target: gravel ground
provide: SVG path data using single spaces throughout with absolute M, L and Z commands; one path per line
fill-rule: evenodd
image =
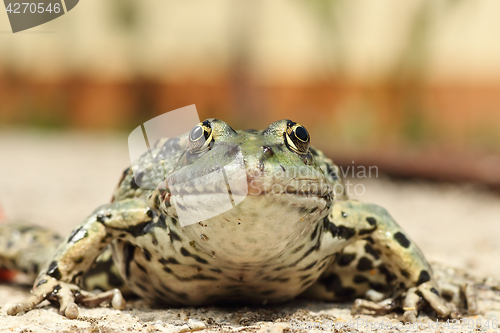
M 7 216 L 13 220 L 22 220 L 46 226 L 67 234 L 97 206 L 108 201 L 122 171 L 129 163 L 126 137 L 97 133 L 78 133 L 52 134 L 4 130 L 0 135 L 0 201 Z M 374 331 L 380 322 L 398 324 L 396 316 L 350 316 L 350 304 L 310 302 L 301 300 L 285 304 L 262 307 L 235 306 L 226 308 L 217 307 L 170 309 L 153 309 L 139 300 L 130 302 L 126 310 L 118 311 L 106 308 L 82 309 L 79 320 L 70 320 L 62 317 L 48 305 L 21 316 L 10 317 L 5 314 L 7 306 L 21 300 L 29 294 L 26 286 L 0 284 L 0 332 L 113 332 L 117 331 L 160 332 L 183 332 L 201 330 L 209 332 L 276 332 L 291 331 L 290 320 L 309 322 L 330 320 L 337 324 L 371 323 L 366 327 L 358 325 L 340 331 Z M 357 186 L 358 199 L 383 205 L 420 246 L 429 260 L 465 270 L 470 274 L 482 277 L 491 276 L 500 280 L 500 244 L 497 240 L 500 233 L 500 198 L 477 187 L 415 182 L 395 182 L 377 177 L 351 180 Z M 485 290 L 480 293 L 480 315 L 468 318 L 469 329 L 462 328 L 462 324 L 446 327 L 446 323 L 428 325 L 430 318 L 422 317 L 423 329 L 404 329 L 400 331 L 445 332 L 471 331 L 481 320 L 492 325 L 494 320 L 500 320 L 500 294 Z M 480 331 L 498 331 L 484 326 Z

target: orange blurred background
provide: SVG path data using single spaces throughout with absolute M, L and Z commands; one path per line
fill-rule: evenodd
M 208 2 L 195 1 L 109 0 L 104 1 L 86 0 L 62 17 L 41 26 L 15 34 L 11 34 L 6 12 L 0 14 L 0 128 L 16 127 L 55 130 L 99 130 L 128 132 L 143 122 L 163 113 L 195 103 L 201 118 L 213 117 L 223 119 L 235 129 L 264 128 L 277 119 L 290 118 L 307 127 L 312 136 L 313 144 L 323 149 L 340 164 L 371 164 L 392 175 L 452 181 L 473 181 L 500 189 L 500 21 L 500 3 L 492 0 L 478 2 L 470 0 L 383 1 L 239 1 L 219 0 Z

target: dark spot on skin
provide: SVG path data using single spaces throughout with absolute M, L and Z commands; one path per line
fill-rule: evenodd
M 343 212 L 341 212 L 341 216 L 344 218 L 346 218 L 348 216 L 347 213 Z
M 176 218 L 171 218 L 172 224 L 175 226 L 177 226 L 178 222 Z
M 174 273 L 173 272 L 170 268 L 165 266 L 164 268 L 163 266 L 163 270 L 166 272 L 172 274 L 170 273 Z
M 130 169 L 130 167 L 124 170 L 121 178 L 119 182 L 119 186 L 121 186 L 121 184 L 127 175 Z
M 37 263 L 33 263 L 32 266 L 32 272 L 37 273 L 38 275 L 39 271 L 39 267 Z
M 167 294 L 158 288 L 154 288 L 155 293 L 162 297 L 159 299 L 159 303 L 158 300 L 156 303 L 162 304 L 162 303 L 170 298 Z
M 430 291 L 438 296 L 440 296 L 438 291 L 434 288 L 431 288 Z
M 303 244 L 294 249 L 291 253 L 296 253 L 300 251 L 305 245 Z
M 404 278 L 409 278 L 409 274 L 408 271 L 407 271 L 403 269 L 401 269 L 401 272 L 400 270 L 402 276 L 406 277 Z
M 52 293 L 50 294 L 55 295 L 59 292 L 58 291 L 62 289 L 61 285 L 57 284 L 59 285 L 56 285 L 53 289 Z
M 121 238 L 125 238 L 127 234 L 125 233 L 121 233 L 116 237 Z
M 176 204 L 177 208 L 185 211 L 186 209 L 187 211 L 187 208 L 181 204 L 177 202 Z
M 295 267 L 298 263 L 304 259 L 313 252 L 316 248 L 315 246 L 311 248 L 304 253 L 303 256 L 294 263 L 293 263 L 288 267 Z M 280 270 L 286 268 L 286 267 L 279 267 L 274 270 Z
M 302 284 L 301 286 L 304 287 L 309 285 L 315 280 L 311 279 L 307 279 L 309 280 L 305 280 Z
M 393 237 L 402 247 L 407 248 L 410 246 L 410 242 L 403 233 L 399 232 L 397 232 Z
M 154 246 L 158 245 L 158 241 L 155 235 L 156 234 L 152 234 L 152 243 Z
M 345 227 L 343 226 L 339 226 L 338 229 L 338 237 L 343 238 L 347 240 L 351 238 L 351 237 L 355 235 L 355 230 L 352 228 Z
M 374 226 L 378 223 L 376 223 L 376 219 L 372 217 L 367 217 L 366 220 L 370 225 Z
M 391 286 L 390 285 L 386 285 L 379 283 L 371 282 L 369 285 L 371 289 L 372 289 L 379 292 L 386 292 L 391 290 Z
M 305 207 L 300 207 L 299 210 L 299 214 L 301 215 L 305 215 L 308 211 L 309 210 Z
M 356 257 L 356 254 L 347 253 L 343 253 L 339 259 L 338 260 L 338 266 L 346 266 L 350 264 Z
M 382 274 L 386 277 L 386 281 L 387 283 L 391 283 L 393 281 L 397 278 L 396 275 L 395 275 L 388 270 L 385 265 L 381 264 L 378 268 L 379 272 Z
M 298 270 L 300 271 L 305 271 L 310 269 L 314 267 L 317 263 L 317 261 L 315 261 L 313 262 L 307 266 L 301 269 Z
M 179 264 L 179 263 L 175 258 L 171 257 L 167 258 L 168 259 L 162 258 L 158 260 L 158 261 L 163 264 Z
M 200 280 L 213 281 L 217 281 L 218 279 L 218 278 L 210 276 L 208 276 L 200 274 L 197 274 L 193 276 L 192 277 L 179 279 L 179 280 L 184 281 Z
M 363 239 L 372 244 L 376 244 L 375 243 L 372 237 L 367 237 Z
M 351 288 L 343 288 L 341 280 L 337 274 L 333 274 L 325 276 L 318 280 L 318 283 L 320 283 L 324 285 L 327 290 L 332 291 L 335 293 L 336 297 L 346 299 L 352 297 L 355 293 L 355 289 Z
M 325 217 L 323 221 L 323 223 L 324 229 L 328 231 L 335 237 L 343 238 L 347 240 L 354 236 L 356 232 L 353 228 L 349 228 L 344 226 L 338 226 L 338 227 L 327 218 L 329 217 Z
M 82 227 L 80 227 L 78 228 L 73 230 L 70 235 L 68 239 L 68 243 L 75 243 L 84 238 L 88 237 L 88 231 Z
M 366 253 L 370 254 L 374 259 L 378 260 L 380 258 L 376 251 L 375 251 L 371 245 L 367 243 L 364 248 Z
M 164 214 L 160 214 L 157 221 L 155 225 L 155 227 L 162 228 L 160 229 L 166 230 L 167 228 L 166 220 L 166 216 Z M 176 225 L 176 224 L 175 218 L 171 220 L 175 221 L 173 224 Z
M 197 255 L 191 255 L 196 261 L 202 264 L 208 264 L 208 260 L 207 262 L 206 260 L 202 258 Z
M 406 286 L 404 282 L 400 282 L 399 287 L 401 289 L 406 289 Z
M 139 187 L 136 182 L 135 177 L 132 177 L 130 184 L 130 188 L 134 190 L 138 189 Z
M 283 165 L 280 165 L 281 168 L 283 172 L 287 172 L 286 171 Z
M 172 243 L 175 241 L 181 241 L 181 239 L 179 235 L 172 230 L 170 230 L 169 237 L 170 235 L 170 239 Z
M 151 261 L 151 254 L 147 249 L 143 249 L 143 254 L 144 258 L 148 261 Z
M 270 295 L 276 292 L 277 291 L 272 289 L 270 290 L 262 291 L 260 294 L 265 296 Z
M 46 279 L 44 279 L 40 280 L 36 285 L 35 288 L 36 288 L 48 282 Z
M 125 270 L 125 274 L 127 278 L 130 278 L 130 268 L 131 260 L 132 262 L 134 256 L 135 248 L 134 246 L 130 244 L 126 244 L 123 248 Z
M 372 261 L 368 258 L 364 256 L 363 257 L 359 259 L 357 266 L 356 265 L 357 270 L 362 271 L 367 271 L 373 269 L 373 265 Z
M 47 272 L 48 275 L 56 279 L 56 280 L 60 280 L 62 276 L 60 271 L 58 267 L 58 265 L 56 261 L 52 261 L 49 266 Z
M 346 287 L 348 288 L 344 288 L 339 291 L 335 293 L 336 296 L 342 298 L 348 298 L 352 297 L 355 293 L 356 292 L 354 288 Z
M 85 257 L 82 256 L 78 257 L 74 259 L 74 263 L 79 264 L 83 262 L 84 258 Z
M 222 273 L 222 271 L 221 270 L 212 268 L 212 269 L 209 270 L 212 271 L 216 273 Z
M 377 228 L 376 227 L 372 229 L 363 229 L 359 231 L 358 235 L 361 236 L 373 233 Z
M 110 218 L 113 216 L 110 214 L 98 214 L 96 217 L 97 222 L 104 223 Z
M 116 230 L 124 231 L 134 236 L 134 237 L 138 237 L 147 234 L 153 230 L 157 225 L 158 224 L 154 223 L 154 219 L 153 217 L 150 221 L 143 222 L 123 229 L 118 229 Z M 154 217 L 156 216 L 156 211 L 151 209 L 147 211 L 152 213 L 149 213 Z
M 190 257 L 191 255 L 192 254 L 183 247 L 181 247 L 180 252 L 183 256 Z
M 326 261 L 324 262 L 318 267 L 318 271 L 320 271 L 324 268 L 327 263 Z
M 311 240 L 314 240 L 317 234 L 318 229 L 319 225 L 320 224 L 318 224 L 311 235 Z
M 355 275 L 353 279 L 353 282 L 356 284 L 360 284 L 370 281 L 367 278 L 361 275 Z
M 417 286 L 423 283 L 430 281 L 431 278 L 429 272 L 426 270 L 422 270 L 420 273 L 419 278 L 417 282 Z
M 310 277 L 312 275 L 310 274 L 306 274 L 308 275 L 301 276 L 299 279 L 299 281 L 302 281 Z
M 145 286 L 141 284 L 136 282 L 135 285 L 143 291 L 146 292 L 148 292 L 148 290 Z
M 114 287 L 121 287 L 123 286 L 123 282 L 122 278 L 108 269 L 107 272 L 107 280 L 108 284 Z M 106 288 L 102 289 L 103 290 Z
M 333 168 L 329 165 L 327 163 L 327 166 L 326 166 L 328 174 L 335 180 L 338 180 L 338 177 L 336 173 Z

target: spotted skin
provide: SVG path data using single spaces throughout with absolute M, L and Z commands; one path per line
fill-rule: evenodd
M 348 199 L 337 167 L 321 151 L 309 146 L 309 135 L 303 127 L 289 120 L 276 121 L 263 131 L 235 131 L 222 121 L 212 119 L 199 124 L 189 133 L 176 138 L 161 139 L 123 174 L 111 202 L 98 208 L 64 240 L 51 236 L 13 245 L 8 242 L 9 234 L 19 232 L 12 225 L 0 235 L 0 265 L 8 267 L 19 267 L 34 276 L 40 267 L 30 298 L 8 309 L 9 314 L 28 311 L 46 298 L 59 304 L 62 313 L 69 317 L 78 316 L 76 303 L 92 307 L 109 300 L 115 308 L 123 308 L 125 304 L 118 289 L 96 295 L 87 293 L 79 287 L 104 290 L 121 285 L 121 279 L 129 290 L 147 300 L 171 306 L 196 306 L 231 300 L 261 303 L 286 301 L 300 295 L 325 300 L 343 300 L 363 297 L 372 300 L 354 303 L 356 310 L 390 311 L 394 309 L 377 303 L 387 299 L 401 299 L 401 305 L 410 319 L 418 313 L 418 307 L 414 300 L 423 297 L 440 317 L 450 315 L 450 308 L 440 296 L 439 286 L 434 279 L 431 268 L 417 246 L 382 207 Z M 243 168 L 248 195 L 241 197 L 241 188 L 231 186 L 232 209 L 215 211 L 218 207 L 206 203 L 209 198 L 228 195 L 226 184 L 219 186 L 214 177 L 221 169 L 228 180 L 236 178 L 238 170 L 227 166 L 239 160 Z M 208 217 L 182 227 L 180 211 L 197 213 L 203 207 Z M 38 256 L 25 256 L 22 249 L 30 247 L 45 248 Z

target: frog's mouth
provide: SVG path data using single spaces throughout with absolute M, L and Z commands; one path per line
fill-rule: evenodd
M 328 207 L 332 200 L 332 188 L 324 179 L 321 173 L 313 170 L 304 175 L 295 174 L 286 177 L 280 174 L 253 172 L 244 168 L 231 167 L 227 166 L 198 177 L 187 177 L 185 173 L 175 174 L 165 181 L 165 185 L 168 189 L 168 193 L 162 196 L 162 207 L 171 214 L 178 216 L 181 225 L 185 226 L 212 218 L 232 209 L 237 209 L 242 203 L 248 209 L 252 208 L 258 211 L 261 205 L 277 205 L 295 207 L 300 207 L 305 211 L 320 207 Z M 252 197 L 265 197 L 265 200 L 252 201 Z

